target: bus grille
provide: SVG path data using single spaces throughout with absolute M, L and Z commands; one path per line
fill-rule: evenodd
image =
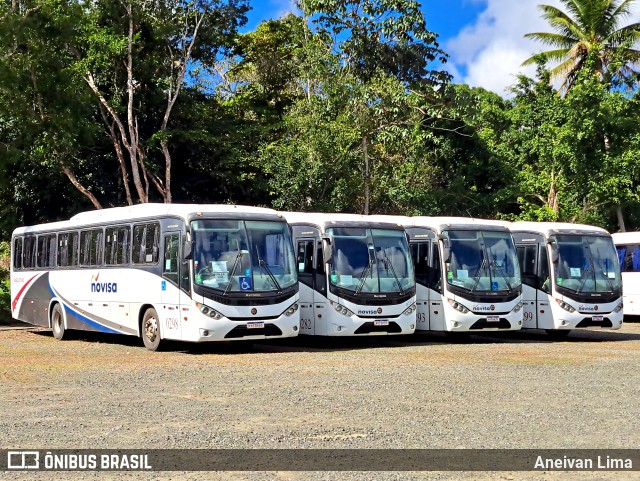
M 605 317 L 602 321 L 595 321 L 590 317 L 585 317 L 581 322 L 576 325 L 576 328 L 596 327 L 609 328 L 613 327 L 612 323 L 610 319 Z
M 225 335 L 225 339 L 239 338 L 253 336 L 281 336 L 282 332 L 276 325 L 272 324 L 265 324 L 264 328 L 258 329 L 253 328 L 249 330 L 246 325 L 242 325 L 234 327 L 230 332 Z
M 378 333 L 376 332 L 385 333 L 398 333 L 402 332 L 402 328 L 395 322 L 391 322 L 387 325 L 383 325 L 377 326 L 372 322 L 364 322 L 353 334 L 359 334 Z
M 492 329 L 498 328 L 499 329 L 507 329 L 511 328 L 510 322 L 506 319 L 500 318 L 498 322 L 489 322 L 485 317 L 484 319 L 480 319 L 473 324 L 469 329 L 471 330 Z

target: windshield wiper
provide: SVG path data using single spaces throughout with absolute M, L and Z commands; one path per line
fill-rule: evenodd
M 260 268 L 265 270 L 271 281 L 273 282 L 274 286 L 278 292 L 281 292 L 282 290 L 280 285 L 270 269 L 264 260 L 260 258 L 258 247 L 256 244 L 256 251 L 258 260 L 258 264 Z
M 487 259 L 486 254 L 484 248 L 482 250 L 482 261 L 474 276 L 474 283 L 470 291 L 470 292 L 474 293 L 479 283 L 483 270 L 487 265 Z
M 508 279 L 508 277 L 506 271 L 503 266 L 499 265 L 498 265 L 496 261 L 491 261 L 490 264 L 490 268 L 492 267 L 496 269 L 496 270 L 499 274 L 504 280 L 508 288 L 509 294 L 512 290 L 512 287 Z
M 229 280 L 228 284 L 223 293 L 226 296 L 232 287 L 233 279 L 241 260 L 242 260 L 243 254 L 239 246 L 239 243 L 237 243 L 238 252 L 237 252 L 235 260 L 230 273 Z
M 587 246 L 583 246 L 584 249 L 588 251 L 589 255 L 588 259 L 589 261 L 589 267 L 583 271 L 580 280 L 580 284 L 575 293 L 581 293 L 586 284 L 587 279 L 589 274 L 593 273 L 594 288 L 594 292 L 597 292 L 597 288 L 596 284 L 594 264 L 593 257 L 591 254 L 590 248 Z
M 608 287 L 610 290 L 610 292 L 614 292 L 615 290 L 612 282 L 608 275 L 609 271 L 607 270 L 606 274 L 601 266 L 600 270 L 606 282 Z M 597 253 L 599 259 L 603 259 L 600 255 L 599 249 L 598 248 Z M 606 258 L 605 259 L 607 262 L 607 266 L 609 263 L 607 258 Z M 597 291 L 597 287 L 596 285 L 596 289 Z M 600 264 L 597 265 L 600 266 Z
M 374 262 L 376 262 L 374 258 L 370 257 L 367 265 L 363 271 L 359 279 L 359 283 L 355 291 L 355 295 L 360 294 L 364 286 L 366 279 L 367 276 L 371 270 Z
M 404 295 L 404 290 L 401 285 L 399 279 L 396 274 L 392 264 L 385 250 L 386 249 L 381 249 L 382 252 L 385 260 L 385 268 L 392 273 L 399 290 L 400 295 Z

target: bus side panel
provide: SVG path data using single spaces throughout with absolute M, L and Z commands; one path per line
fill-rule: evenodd
M 528 329 L 535 329 L 538 327 L 537 304 L 537 297 L 536 299 L 537 290 L 533 287 L 523 283 L 522 286 L 523 318 L 523 328 Z
M 300 334 L 312 335 L 316 333 L 315 330 L 314 299 L 314 290 L 310 287 L 302 283 L 299 284 L 300 306 Z
M 45 327 L 49 327 L 48 309 L 50 301 L 53 297 L 49 286 L 49 273 L 44 273 L 36 278 L 22 291 L 21 295 L 17 295 L 13 302 L 20 307 L 15 315 L 16 319 L 36 325 Z
M 640 272 L 622 272 L 623 290 L 624 314 L 627 315 L 640 315 Z

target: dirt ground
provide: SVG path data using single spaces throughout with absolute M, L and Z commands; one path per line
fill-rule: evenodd
M 313 448 L 340 449 L 409 448 L 636 449 L 640 444 L 640 373 L 640 322 L 626 322 L 621 331 L 577 331 L 564 341 L 552 341 L 539 331 L 479 335 L 453 340 L 441 335 L 324 340 L 306 338 L 256 343 L 252 350 L 237 349 L 234 344 L 171 344 L 162 352 L 146 352 L 138 339 L 78 332 L 71 340 L 56 341 L 46 329 L 0 329 L 0 449 L 198 449 Z M 57 473 L 56 479 L 292 479 L 526 479 L 555 480 L 640 479 L 640 472 L 249 472 Z M 0 473 L 1 479 L 51 479 L 52 473 L 4 473 Z

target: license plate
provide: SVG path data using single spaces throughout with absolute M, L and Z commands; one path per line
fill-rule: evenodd
M 604 316 L 592 316 L 592 321 L 602 321 L 604 320 Z
M 375 321 L 374 322 L 374 326 L 387 326 L 389 325 L 389 321 L 387 320 L 377 320 Z
M 499 322 L 499 316 L 495 315 L 489 315 L 491 316 L 487 316 L 487 321 L 490 322 Z
M 264 322 L 248 322 L 247 325 L 247 329 L 257 329 L 264 328 Z

